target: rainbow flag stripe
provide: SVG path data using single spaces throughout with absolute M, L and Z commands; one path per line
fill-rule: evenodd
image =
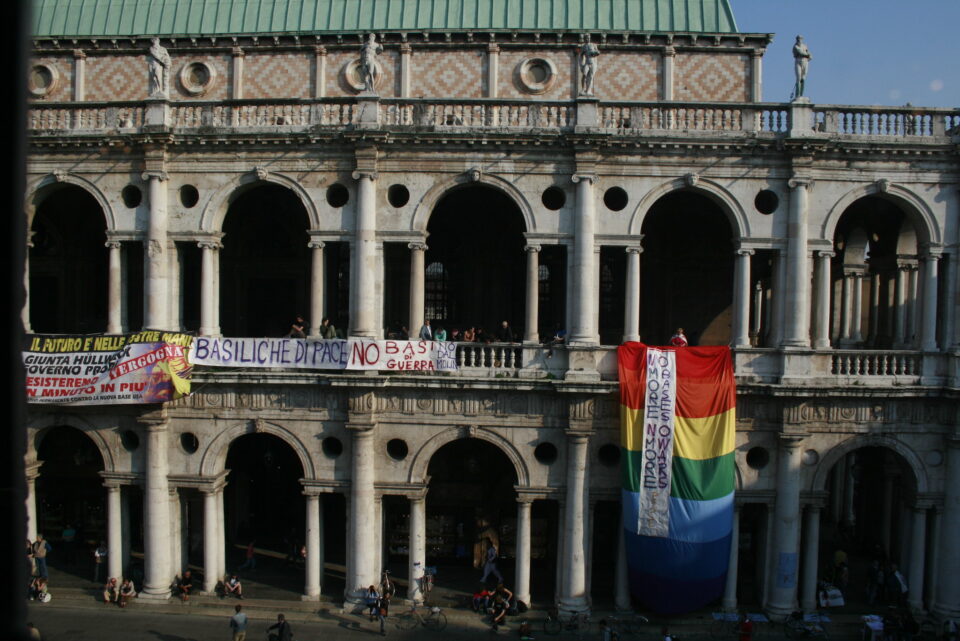
M 727 571 L 732 527 L 735 469 L 734 455 L 736 393 L 731 354 L 728 347 L 655 348 L 674 352 L 676 385 L 669 505 L 669 532 L 665 538 L 638 534 L 644 457 L 644 410 L 647 387 L 647 345 L 633 342 L 621 345 L 618 351 L 621 392 L 621 435 L 622 505 L 631 593 L 644 605 L 662 614 L 681 613 L 701 608 L 722 595 Z

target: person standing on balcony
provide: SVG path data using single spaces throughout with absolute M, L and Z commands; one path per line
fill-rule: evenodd
M 442 327 L 438 327 L 434 335 L 436 341 L 447 341 L 447 334 L 446 330 Z
M 688 341 L 685 335 L 682 327 L 678 327 L 673 335 L 670 340 L 670 345 L 676 347 L 684 347 L 688 346 Z
M 513 332 L 508 323 L 505 319 L 501 324 L 497 331 L 496 336 L 497 341 L 500 342 L 510 343 L 515 341 L 515 337 Z
M 429 341 L 433 340 L 433 334 L 432 330 L 430 326 L 430 320 L 428 319 L 424 321 L 424 325 L 420 328 L 419 333 L 419 340 Z

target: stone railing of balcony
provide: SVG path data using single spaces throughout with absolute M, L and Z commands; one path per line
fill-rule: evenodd
M 565 130 L 573 128 L 576 122 L 576 108 L 574 103 L 537 101 L 486 99 L 465 100 L 445 99 L 383 99 L 380 106 L 382 126 L 389 128 L 396 127 L 425 127 L 437 129 L 530 129 Z
M 742 132 L 784 134 L 789 131 L 790 105 L 753 103 L 677 103 L 673 102 L 637 103 L 601 103 L 599 110 L 600 129 L 626 134 L 636 134 L 644 131 L 721 132 Z
M 960 134 L 960 110 L 945 108 L 883 107 L 863 106 L 815 105 L 812 110 L 813 118 L 811 125 L 814 131 L 818 132 L 851 136 L 892 137 L 916 136 L 921 137 L 940 137 Z

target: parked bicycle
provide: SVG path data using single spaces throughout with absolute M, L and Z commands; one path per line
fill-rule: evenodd
M 427 603 L 434 584 L 434 579 L 438 569 L 434 566 L 426 566 L 424 569 L 423 575 L 417 579 L 425 605 Z
M 620 616 L 612 615 L 606 618 L 607 624 L 616 638 L 625 639 L 639 636 L 644 627 L 649 624 L 649 620 L 645 616 L 637 614 L 629 614 Z
M 561 631 L 568 632 L 574 632 L 579 636 L 585 633 L 590 634 L 592 631 L 592 622 L 589 614 L 585 613 L 573 613 L 566 615 L 561 614 L 557 608 L 552 608 L 548 613 L 547 618 L 544 622 L 543 627 L 545 633 L 549 635 L 558 635 Z
M 784 631 L 787 637 L 792 639 L 816 637 L 829 638 L 829 631 L 828 624 L 830 620 L 828 616 L 823 612 L 819 612 L 804 614 L 800 612 L 794 612 L 788 617 L 784 623 Z
M 416 628 L 419 624 L 425 628 L 437 631 L 441 631 L 445 629 L 447 625 L 447 619 L 440 607 L 436 606 L 425 608 L 419 608 L 414 604 L 410 609 L 402 613 L 396 617 L 398 627 L 402 630 L 410 630 Z

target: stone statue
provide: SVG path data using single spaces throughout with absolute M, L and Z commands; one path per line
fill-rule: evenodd
M 594 82 L 598 67 L 598 58 L 600 54 L 597 45 L 591 42 L 590 34 L 586 34 L 585 38 L 585 42 L 581 49 L 579 57 L 579 65 L 581 73 L 580 96 L 594 96 Z
M 160 43 L 159 38 L 154 37 L 151 41 L 149 65 L 150 89 L 150 97 L 167 97 L 168 93 L 171 59 L 166 49 Z
M 362 47 L 360 59 L 360 71 L 364 85 L 365 91 L 372 94 L 376 92 L 377 71 L 376 66 L 376 60 L 378 53 L 382 52 L 383 46 L 376 42 L 376 34 L 370 33 L 367 40 Z
M 796 80 L 793 99 L 803 97 L 809 61 L 812 57 L 806 45 L 803 41 L 802 36 L 798 35 L 793 50 L 793 54 L 795 62 L 795 76 Z

